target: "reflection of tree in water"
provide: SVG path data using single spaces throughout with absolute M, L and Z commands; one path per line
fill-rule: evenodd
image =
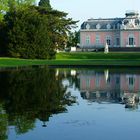
M 57 75 L 59 75 L 60 77 L 60 75 L 67 79 L 69 82 L 69 87 L 73 87 L 73 85 L 75 89 L 79 89 L 80 85 L 79 86 L 80 82 L 80 81 L 78 77 L 78 70 L 72 69 L 66 68 L 68 69 L 57 69 L 57 73 L 58 71 Z
M 4 140 L 7 139 L 7 125 L 8 127 L 7 118 L 7 113 L 6 115 L 2 108 L 2 106 L 0 103 L 0 140 Z
M 1 83 L 0 90 L 0 99 L 4 101 L 4 107 L 8 116 L 9 125 L 15 125 L 16 127 L 16 131 L 18 134 L 25 133 L 31 129 L 33 129 L 36 118 L 37 118 L 44 122 L 48 121 L 50 116 L 54 114 L 60 113 L 66 111 L 66 105 L 70 105 L 75 102 L 74 98 L 72 98 L 71 94 L 67 93 L 66 92 L 66 87 L 63 86 L 62 82 L 63 76 L 59 75 L 56 80 L 55 73 L 55 69 L 39 68 L 32 68 L 34 69 L 24 70 L 14 70 L 10 72 L 1 72 L 0 75 L 0 85 Z M 46 127 L 46 124 L 42 125 Z

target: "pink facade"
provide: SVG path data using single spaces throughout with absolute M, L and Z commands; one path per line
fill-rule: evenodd
M 92 32 L 83 31 L 80 33 L 81 37 L 81 46 L 86 46 L 87 44 L 86 43 L 86 37 L 89 37 L 90 39 L 90 44 L 88 44 L 89 47 L 95 46 L 100 47 L 104 46 L 106 43 L 106 37 L 110 37 L 111 41 L 110 47 L 111 46 L 115 46 L 115 39 L 114 39 L 116 35 L 116 33 L 111 31 L 109 32 L 104 32 L 106 31 L 100 32 L 96 31 L 94 32 L 90 31 Z M 97 44 L 96 36 L 98 36 L 100 37 L 99 41 L 100 40 Z
M 138 93 L 140 90 L 140 76 L 132 75 L 121 75 L 120 79 L 121 78 L 120 82 L 121 80 L 120 86 L 121 84 L 121 90 L 125 91 L 126 93 L 129 92 Z
M 83 48 L 101 48 L 105 46 L 105 44 L 108 44 L 109 47 L 140 47 L 140 20 L 139 15 L 137 12 L 133 11 L 130 11 L 126 13 L 126 17 L 124 18 L 118 18 L 100 19 L 90 19 L 86 21 L 81 25 L 80 34 L 80 47 Z
M 138 31 L 123 31 L 122 33 L 121 31 L 122 40 L 122 44 L 121 45 L 125 47 L 129 47 L 129 38 L 131 35 L 134 39 L 134 47 L 140 47 L 140 32 Z
M 109 74 L 109 70 L 107 75 L 106 76 L 106 72 L 98 74 L 97 73 L 95 74 L 94 72 L 89 74 L 83 74 L 79 75 L 80 83 L 80 88 L 81 92 L 97 92 L 95 91 L 104 92 L 110 92 L 116 90 L 117 90 L 123 93 L 139 93 L 140 91 L 140 75 L 128 74 Z

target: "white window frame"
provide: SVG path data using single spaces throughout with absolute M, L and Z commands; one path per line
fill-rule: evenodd
M 127 78 L 127 83 L 130 89 L 131 88 L 135 86 L 136 76 L 134 75 L 128 75 L 126 76 Z
M 90 45 L 91 41 L 90 40 L 90 36 L 88 35 L 87 34 L 86 39 L 85 41 L 86 45 Z
M 135 44 L 135 38 L 134 34 L 129 34 L 128 39 L 128 46 L 134 46 Z M 133 38 L 133 44 L 130 44 L 130 38 Z
M 101 42 L 100 38 L 100 35 L 96 35 L 96 45 L 100 45 L 101 44 L 100 40 Z

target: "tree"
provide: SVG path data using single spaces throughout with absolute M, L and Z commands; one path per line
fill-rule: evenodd
M 16 0 L 10 0 L 9 7 L 9 12 L 6 13 L 4 20 L 4 26 L 3 30 L 0 31 L 0 50 L 1 54 L 5 54 L 11 57 L 25 58 L 29 58 L 33 59 L 35 58 L 46 59 L 50 59 L 55 58 L 56 51 L 59 47 L 63 49 L 67 41 L 68 37 L 68 32 L 70 32 L 71 28 L 76 27 L 75 25 L 78 21 L 74 21 L 70 18 L 67 18 L 67 13 L 54 10 L 49 6 L 50 8 L 47 8 L 46 3 L 49 3 L 49 1 L 45 1 L 43 4 L 43 0 L 40 1 L 40 6 L 35 6 L 31 5 L 34 0 L 22 0 L 24 1 Z
M 68 34 L 68 38 L 67 45 L 68 48 L 73 46 L 77 47 L 77 46 L 80 41 L 79 36 L 80 36 L 79 33 L 81 32 L 77 31 L 74 31 L 76 32 L 71 32 Z
M 50 58 L 50 56 L 48 52 L 50 52 L 50 38 L 48 34 L 48 28 L 47 24 L 48 22 L 48 18 L 45 18 L 45 16 L 42 17 L 35 8 L 35 6 L 33 6 L 27 9 L 17 9 L 15 13 L 15 11 L 11 11 L 5 18 L 8 30 L 7 33 L 8 42 L 7 47 L 7 53 L 10 54 L 8 55 L 13 57 L 28 58 Z
M 38 7 L 39 12 L 42 14 L 47 16 L 49 20 L 48 19 L 49 23 L 48 22 L 49 30 L 49 34 L 51 39 L 52 45 L 51 49 L 52 48 L 56 50 L 57 49 L 64 49 L 64 47 L 68 39 L 68 33 L 72 31 L 71 30 L 72 28 L 76 28 L 77 27 L 76 25 L 77 21 L 73 21 L 71 18 L 67 18 L 67 13 L 55 10 L 48 11 L 46 8 L 42 7 Z
M 67 18 L 67 13 L 55 10 L 52 9 L 50 4 L 50 0 L 40 0 L 39 5 L 39 12 L 40 10 L 41 14 L 43 14 L 47 15 L 49 20 L 49 33 L 52 43 L 52 47 L 50 47 L 56 50 L 57 49 L 64 49 L 65 46 L 68 39 L 68 33 L 71 32 L 71 29 L 77 27 L 76 25 L 77 21 L 73 21 L 71 18 Z
M 7 140 L 8 137 L 7 134 L 8 120 L 8 115 L 5 113 L 1 113 L 4 112 L 3 109 L 1 102 L 0 104 L 0 140 Z
M 51 10 L 52 9 L 50 4 L 50 0 L 40 0 L 39 5 L 40 6 L 44 7 L 48 10 Z

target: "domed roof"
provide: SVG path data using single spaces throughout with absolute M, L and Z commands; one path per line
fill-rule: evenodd
M 123 19 L 124 18 L 117 18 L 111 19 L 112 18 L 108 19 L 94 19 L 83 22 L 82 26 L 81 24 L 81 29 L 92 29 L 90 30 L 94 29 L 96 30 L 103 29 L 118 29 L 117 26 L 118 22 L 120 25 L 121 23 Z

